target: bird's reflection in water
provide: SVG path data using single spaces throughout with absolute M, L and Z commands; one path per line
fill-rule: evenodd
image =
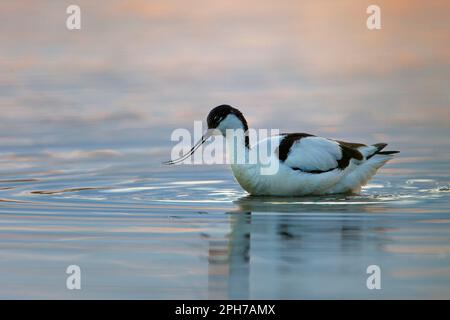
M 219 239 L 209 239 L 209 299 L 243 299 L 250 298 L 250 288 L 257 287 L 261 284 L 250 283 L 250 274 L 255 264 L 267 265 L 267 277 L 264 281 L 276 285 L 283 283 L 279 297 L 298 297 L 299 288 L 296 284 L 301 276 L 302 268 L 309 270 L 315 255 L 335 254 L 338 258 L 348 253 L 359 255 L 364 251 L 366 239 L 365 235 L 369 234 L 371 244 L 379 245 L 383 240 L 383 224 L 373 223 L 366 224 L 364 219 L 348 219 L 349 215 L 372 212 L 373 203 L 354 202 L 349 206 L 347 196 L 295 198 L 257 197 L 247 196 L 234 201 L 238 210 L 229 213 L 230 233 Z M 295 276 L 295 281 L 289 281 L 290 276 Z
M 208 291 L 210 299 L 247 299 L 249 296 L 249 270 L 251 226 L 251 212 L 237 213 L 230 215 L 231 232 L 222 240 L 209 240 L 209 282 Z
M 365 212 L 372 212 L 377 204 L 381 204 L 378 200 L 367 196 L 363 196 L 347 194 L 341 194 L 342 195 L 319 196 L 297 197 L 246 196 L 240 198 L 234 202 L 238 207 L 238 211 L 251 212 L 264 212 L 300 214 L 305 213 L 325 213 Z

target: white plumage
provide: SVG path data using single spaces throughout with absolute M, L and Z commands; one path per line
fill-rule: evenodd
M 347 167 L 343 169 L 337 168 L 341 154 L 339 145 L 336 141 L 318 137 L 305 138 L 306 143 L 299 142 L 294 144 L 285 162 L 280 162 L 277 174 L 273 175 L 261 175 L 261 164 L 231 164 L 232 171 L 237 181 L 249 194 L 256 195 L 290 196 L 319 195 L 342 193 L 358 193 L 362 187 L 376 172 L 382 166 L 394 156 L 387 154 L 378 154 L 368 159 L 358 160 L 352 159 Z M 269 138 L 273 147 L 273 156 L 277 157 L 276 150 L 284 136 L 278 136 Z M 378 150 L 377 147 L 359 147 L 358 150 Z M 258 148 L 261 144 L 264 148 L 267 142 L 263 140 L 251 148 Z M 317 170 L 324 171 L 323 173 L 308 173 Z M 292 170 L 297 167 L 303 170 Z
M 320 137 L 311 136 L 303 138 L 293 144 L 290 150 L 288 157 L 285 161 L 285 164 L 293 168 L 295 167 L 307 171 L 312 171 L 316 170 L 325 171 L 329 170 L 338 166 L 337 160 L 341 158 L 341 150 L 338 143 L 334 141 Z

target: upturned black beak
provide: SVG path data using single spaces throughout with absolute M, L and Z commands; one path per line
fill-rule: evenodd
M 167 161 L 163 162 L 163 164 L 168 165 L 172 165 L 183 161 L 189 157 L 205 142 L 212 136 L 215 129 L 208 129 L 202 136 L 202 137 L 190 150 L 187 154 L 183 155 L 177 159 Z

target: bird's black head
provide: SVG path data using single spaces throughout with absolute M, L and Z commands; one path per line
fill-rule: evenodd
M 209 129 L 214 129 L 218 128 L 221 122 L 226 119 L 228 115 L 233 115 L 240 120 L 243 126 L 244 131 L 248 130 L 247 122 L 242 113 L 237 109 L 228 105 L 221 105 L 216 107 L 211 110 L 207 117 L 207 124 Z
M 245 146 L 250 149 L 249 145 L 248 126 L 246 120 L 242 114 L 239 110 L 228 105 L 221 105 L 216 107 L 211 110 L 207 117 L 207 121 L 208 129 L 203 135 L 201 139 L 194 145 L 188 153 L 184 155 L 177 159 L 165 162 L 165 164 L 173 164 L 178 163 L 186 159 L 190 156 L 204 143 L 212 136 L 215 135 L 215 132 L 220 132 L 224 137 L 226 134 L 226 130 L 231 129 L 240 129 L 244 130 L 245 136 Z

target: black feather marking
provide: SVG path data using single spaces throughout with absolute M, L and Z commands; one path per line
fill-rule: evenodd
M 353 158 L 357 160 L 363 160 L 363 155 L 356 149 L 352 148 L 348 146 L 350 144 L 343 144 L 339 143 L 341 149 L 342 155 L 341 159 L 338 160 L 338 167 L 342 170 L 346 168 L 349 164 L 352 158 Z
M 385 143 L 379 143 L 372 145 L 378 149 L 372 154 L 370 155 L 366 158 L 368 160 L 374 156 L 378 154 L 383 155 L 389 155 L 398 153 L 401 151 L 381 151 L 388 145 Z
M 292 170 L 305 172 L 306 173 L 315 174 L 319 174 L 323 173 L 330 172 L 337 169 L 338 168 L 332 168 L 328 170 L 313 170 L 307 171 L 309 170 L 303 170 L 297 167 L 293 167 L 295 168 L 292 168 Z
M 388 155 L 400 153 L 400 151 L 380 151 L 382 152 L 378 152 L 377 154 L 386 155 Z
M 366 147 L 367 145 L 360 143 L 355 143 L 347 142 L 343 141 L 335 140 L 337 142 L 341 145 L 343 145 L 350 148 L 355 149 L 362 147 Z
M 280 160 L 281 161 L 285 161 L 287 158 L 291 149 L 292 145 L 303 138 L 308 137 L 313 137 L 315 136 L 310 134 L 304 133 L 290 133 L 288 134 L 281 134 L 285 136 L 284 137 L 280 142 L 280 143 L 278 147 L 278 156 Z M 301 170 L 297 168 L 293 170 Z
M 377 152 L 378 152 L 384 149 L 388 144 L 386 143 L 378 143 L 371 145 L 377 148 Z

